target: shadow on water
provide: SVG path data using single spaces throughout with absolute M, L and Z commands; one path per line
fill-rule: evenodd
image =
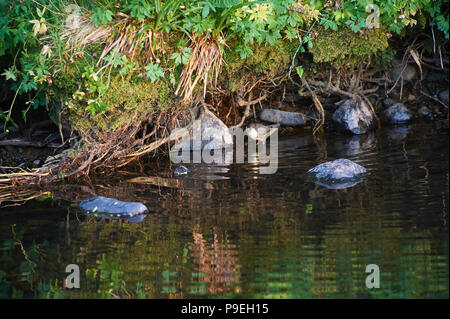
M 324 136 L 314 141 L 310 135 L 280 138 L 277 174 L 258 175 L 258 164 L 235 164 L 219 166 L 189 165 L 192 174 L 183 179 L 173 179 L 171 173 L 175 166 L 150 163 L 112 177 L 97 179 L 90 186 L 66 185 L 51 191 L 53 197 L 29 202 L 22 206 L 2 207 L 0 211 L 0 297 L 75 298 L 188 298 L 203 297 L 271 298 L 394 298 L 448 297 L 448 206 L 449 202 L 448 177 L 448 129 L 440 130 L 418 125 L 385 129 L 364 136 Z M 348 158 L 367 168 L 368 176 L 360 183 L 346 189 L 328 189 L 305 178 L 306 171 L 317 164 L 338 158 Z M 92 196 L 104 196 L 126 201 L 139 201 L 148 206 L 150 213 L 138 223 L 87 216 L 79 213 L 77 203 Z M 76 263 L 80 268 L 80 289 L 64 289 L 65 266 Z M 380 289 L 368 289 L 365 284 L 367 264 L 377 264 L 380 269 Z

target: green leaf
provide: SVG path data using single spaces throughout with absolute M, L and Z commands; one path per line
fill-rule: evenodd
M 241 59 L 245 60 L 248 57 L 253 54 L 253 53 L 252 49 L 248 46 L 244 45 L 241 45 L 236 48 L 236 53 L 237 51 L 240 55 Z
M 21 110 L 22 118 L 25 123 L 26 123 L 27 119 L 26 116 L 28 109 L 23 109 L 25 110 Z
M 103 8 L 97 7 L 96 11 L 95 12 L 92 16 L 91 18 L 97 28 L 100 24 L 105 25 L 106 25 L 113 20 L 112 19 L 113 12 L 109 10 L 104 10 Z
M 14 74 L 15 70 L 16 70 L 14 66 L 12 66 L 12 67 L 6 70 L 5 71 L 5 72 L 1 74 L 4 75 L 6 78 L 6 80 L 10 80 L 17 81 L 16 75 Z
M 300 78 L 302 78 L 304 71 L 303 67 L 301 66 L 297 66 L 296 69 L 296 71 Z
M 147 77 L 150 78 L 151 82 L 153 83 L 159 78 L 165 77 L 164 76 L 164 72 L 162 68 L 157 64 L 149 63 L 148 65 L 143 68 L 147 71 Z

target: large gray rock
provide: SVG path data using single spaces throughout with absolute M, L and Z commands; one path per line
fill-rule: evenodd
M 410 121 L 412 118 L 412 113 L 404 104 L 400 103 L 395 103 L 386 109 L 383 113 L 383 118 L 386 122 L 393 123 L 404 123 Z
M 188 136 L 187 136 L 177 143 L 174 149 L 182 149 L 184 150 L 189 149 L 193 151 L 200 151 L 204 149 L 212 150 L 226 148 L 233 146 L 233 138 L 228 127 L 210 111 L 205 108 L 199 108 L 191 130 L 191 135 L 192 139 Z
M 373 114 L 367 104 L 359 98 L 357 98 L 355 103 L 354 99 L 350 99 L 343 101 L 333 115 L 332 120 L 341 128 L 354 134 L 363 134 L 370 130 L 370 129 L 375 123 Z
M 97 214 L 102 216 L 100 217 L 109 216 L 119 218 L 127 218 L 145 214 L 148 213 L 148 209 L 144 204 L 137 202 L 125 202 L 112 198 L 108 198 L 100 196 L 96 196 L 85 200 L 81 202 L 79 206 L 84 210 L 92 214 Z
M 300 126 L 305 124 L 306 120 L 304 115 L 300 113 L 296 112 L 290 112 L 273 109 L 263 109 L 259 115 L 259 119 L 267 122 L 274 123 L 286 126 Z
M 355 185 L 362 180 L 362 175 L 367 172 L 365 168 L 347 159 L 338 159 L 336 160 L 323 163 L 309 170 L 308 173 L 314 175 L 317 180 L 316 183 L 325 187 L 333 189 L 340 189 L 350 187 Z

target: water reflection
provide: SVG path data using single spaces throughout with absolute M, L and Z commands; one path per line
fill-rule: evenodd
M 200 284 L 198 294 L 207 294 L 214 295 L 240 291 L 239 286 L 234 284 L 239 283 L 240 276 L 238 269 L 238 262 L 236 245 L 229 241 L 226 232 L 222 237 L 214 231 L 212 243 L 208 243 L 201 232 L 193 230 L 192 234 L 193 240 L 189 247 L 191 251 L 193 260 L 198 266 L 199 282 L 207 283 L 206 290 L 202 290 Z M 200 230 L 200 225 L 196 227 Z
M 406 136 L 400 140 L 391 138 L 387 129 L 363 137 L 325 136 L 315 139 L 299 136 L 280 139 L 279 169 L 275 175 L 259 175 L 255 164 L 206 165 L 196 164 L 189 167 L 192 173 L 185 179 L 172 178 L 173 167 L 168 165 L 144 164 L 119 175 L 92 181 L 92 185 L 67 185 L 52 191 L 53 200 L 42 202 L 29 202 L 25 206 L 2 208 L 0 227 L 0 297 L 157 298 L 235 297 L 240 298 L 448 298 L 448 208 L 449 202 L 448 131 L 432 130 L 428 127 L 412 126 Z M 92 196 L 112 197 L 125 201 L 141 201 L 148 207 L 150 212 L 141 223 L 89 217 L 75 213 L 71 203 Z M 363 182 L 349 188 L 336 190 L 323 187 L 305 178 L 306 171 L 321 162 L 344 156 L 368 168 L 369 175 Z M 66 264 L 78 263 L 82 274 L 80 291 L 63 290 L 61 283 Z M 365 265 L 373 263 L 379 265 L 381 273 L 380 289 L 365 288 Z M 37 266 L 30 266 L 18 244 L 19 239 L 29 259 Z M 11 232 L 11 224 L 16 224 L 15 235 Z M 224 178 L 212 179 L 202 176 L 218 176 Z
M 354 186 L 362 182 L 363 179 L 362 178 L 358 178 L 358 179 L 354 181 L 350 181 L 333 183 L 328 183 L 322 182 L 318 180 L 314 181 L 316 184 L 324 187 L 330 189 L 337 189 L 335 190 L 349 188 Z
M 397 125 L 389 129 L 387 134 L 389 139 L 395 141 L 400 141 L 405 140 L 411 128 L 411 125 L 409 124 L 403 124 L 401 125 Z

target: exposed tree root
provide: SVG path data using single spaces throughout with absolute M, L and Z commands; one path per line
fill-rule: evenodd
M 17 167 L 0 167 L 4 173 L 0 174 L 0 203 L 16 197 L 20 198 L 19 186 L 43 185 L 66 179 L 88 177 L 90 172 L 100 169 L 114 169 L 125 165 L 144 155 L 155 151 L 163 145 L 170 142 L 176 136 L 169 134 L 173 129 L 180 126 L 190 120 L 189 107 L 179 109 L 175 108 L 171 112 L 162 113 L 154 118 L 151 116 L 147 119 L 136 122 L 129 126 L 118 129 L 113 132 L 101 133 L 92 130 L 88 132 L 81 132 L 82 139 L 71 148 L 48 162 L 41 168 L 28 170 Z

